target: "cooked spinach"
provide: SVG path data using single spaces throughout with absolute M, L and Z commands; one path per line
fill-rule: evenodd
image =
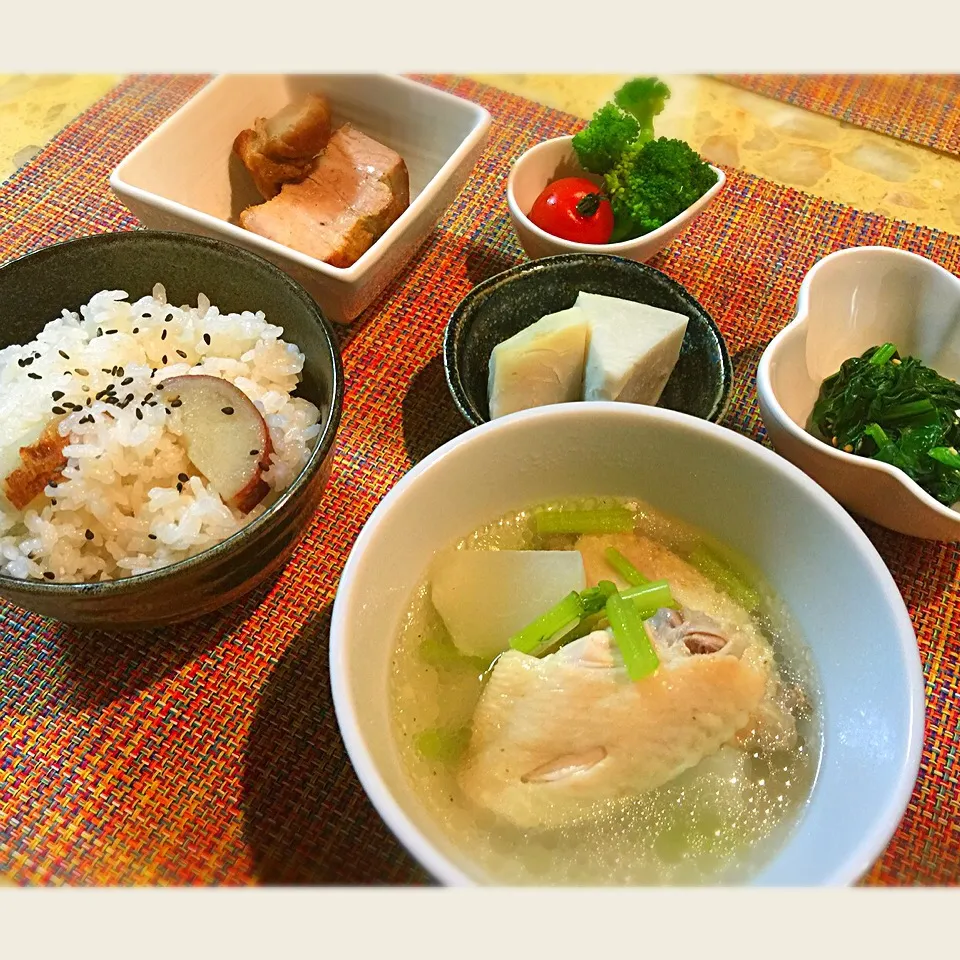
M 914 357 L 901 357 L 895 345 L 888 343 L 867 349 L 862 356 L 845 360 L 838 372 L 823 381 L 811 418 L 813 425 L 824 439 L 846 452 L 886 462 L 902 470 L 941 503 L 953 506 L 960 498 L 960 384 L 941 375 Z

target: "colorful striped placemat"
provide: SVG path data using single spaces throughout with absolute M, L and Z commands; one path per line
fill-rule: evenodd
M 960 75 L 767 75 L 720 75 L 719 79 L 745 89 L 893 137 L 952 154 L 960 154 Z
M 577 119 L 466 79 L 421 78 L 484 105 L 495 117 L 489 145 L 470 180 L 410 267 L 356 326 L 341 335 L 348 390 L 339 448 L 326 498 L 294 556 L 277 580 L 234 606 L 190 624 L 138 636 L 72 629 L 0 604 L 0 873 L 20 883 L 80 884 L 415 883 L 428 880 L 387 831 L 360 789 L 338 735 L 329 692 L 327 645 L 331 602 L 350 546 L 375 504 L 412 464 L 464 428 L 446 391 L 439 352 L 444 324 L 471 285 L 523 259 L 509 223 L 503 190 L 511 159 L 535 142 L 574 130 Z M 753 391 L 756 364 L 764 345 L 789 319 L 802 275 L 822 255 L 845 246 L 873 243 L 904 247 L 960 271 L 960 238 L 831 204 L 730 169 L 727 189 L 695 225 L 654 263 L 690 289 L 722 326 L 733 358 L 737 384 L 727 426 L 763 440 Z M 927 741 L 920 778 L 905 819 L 867 882 L 887 884 L 950 884 L 960 879 L 960 799 L 957 792 L 958 646 L 953 624 L 958 611 L 957 547 L 916 541 L 866 526 L 902 589 L 919 635 L 927 686 Z M 59 239 L 137 225 L 107 189 L 108 172 L 139 140 L 205 82 L 198 77 L 132 77 L 89 111 L 0 189 L 0 262 Z

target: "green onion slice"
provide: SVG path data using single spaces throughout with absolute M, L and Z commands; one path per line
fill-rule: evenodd
M 630 532 L 634 526 L 633 514 L 625 508 L 606 508 L 594 510 L 555 510 L 537 511 L 534 515 L 536 529 L 539 534 L 596 534 Z
M 604 557 L 613 569 L 631 586 L 640 586 L 651 582 L 619 551 L 613 547 L 608 547 L 604 553 Z
M 577 626 L 584 614 L 584 607 L 579 595 L 574 590 L 553 607 L 510 638 L 509 644 L 511 648 L 530 655 L 536 655 L 541 648 L 554 643 L 570 630 Z
M 622 595 L 615 595 L 608 598 L 606 611 L 614 637 L 622 656 L 629 676 L 632 681 L 640 680 L 654 673 L 659 665 L 659 659 L 646 631 L 640 613 L 634 604 L 624 599 Z

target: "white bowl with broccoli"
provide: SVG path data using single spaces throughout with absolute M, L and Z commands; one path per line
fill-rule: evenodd
M 614 254 L 643 263 L 650 259 L 694 221 L 724 188 L 724 171 L 708 163 L 683 140 L 655 136 L 654 123 L 671 91 L 656 78 L 637 78 L 623 85 L 611 100 L 596 111 L 586 127 L 574 136 L 555 138 L 532 147 L 515 161 L 507 185 L 508 206 L 514 227 L 525 251 L 533 259 L 572 252 Z

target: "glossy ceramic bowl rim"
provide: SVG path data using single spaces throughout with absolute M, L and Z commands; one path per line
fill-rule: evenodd
M 634 249 L 639 243 L 654 242 L 667 234 L 688 218 L 695 207 L 706 204 L 718 194 L 726 182 L 725 172 L 712 164 L 708 164 L 717 175 L 717 181 L 710 189 L 674 218 L 654 230 L 633 239 L 604 244 L 587 244 L 563 239 L 548 233 L 535 225 L 519 207 L 514 192 L 514 184 L 518 168 L 523 161 L 540 151 L 562 142 L 572 142 L 573 135 L 552 138 L 541 142 L 521 154 L 513 163 L 507 181 L 507 195 L 508 207 L 516 219 L 540 239 L 555 244 L 562 244 L 572 252 L 585 253 L 617 254 Z
M 356 540 L 342 572 L 332 610 L 329 645 L 330 684 L 337 723 L 349 757 L 364 790 L 385 823 L 411 854 L 439 881 L 448 886 L 475 886 L 479 883 L 453 864 L 424 836 L 395 799 L 367 749 L 358 716 L 358 705 L 351 694 L 348 664 L 349 610 L 362 601 L 354 581 L 365 548 L 377 535 L 379 525 L 421 476 L 435 469 L 462 446 L 482 442 L 491 431 L 504 432 L 524 427 L 529 421 L 582 417 L 584 408 L 569 404 L 556 404 L 510 414 L 453 438 L 417 464 L 389 491 L 372 512 Z M 855 883 L 866 873 L 890 841 L 899 824 L 914 789 L 922 755 L 925 718 L 924 681 L 914 630 L 896 583 L 871 541 L 840 504 L 801 470 L 766 447 L 734 431 L 687 414 L 653 407 L 597 400 L 595 410 L 625 420 L 660 419 L 693 431 L 710 434 L 740 450 L 743 456 L 756 458 L 803 489 L 847 536 L 851 548 L 860 554 L 894 608 L 900 607 L 896 628 L 900 652 L 909 666 L 904 679 L 912 695 L 906 754 L 896 757 L 897 785 L 851 855 L 833 867 L 821 886 L 847 886 Z
M 453 332 L 459 320 L 473 302 L 498 285 L 512 282 L 514 278 L 541 269 L 548 269 L 551 263 L 584 263 L 584 253 L 559 254 L 523 262 L 487 278 L 472 288 L 458 304 L 445 328 L 443 343 L 443 360 L 447 384 L 457 409 L 473 428 L 490 422 L 474 405 L 462 381 Z M 718 343 L 723 374 L 721 394 L 708 417 L 695 418 L 717 423 L 726 415 L 732 399 L 733 375 L 732 363 L 724 337 L 713 317 L 685 287 L 665 273 L 647 264 L 625 258 L 607 254 L 590 255 L 622 264 L 628 269 L 655 274 L 684 301 L 693 306 L 706 321 Z M 579 400 L 573 403 L 590 403 L 601 402 Z
M 904 472 L 890 464 L 847 452 L 834 447 L 800 427 L 787 413 L 781 404 L 772 385 L 771 366 L 781 343 L 808 322 L 811 291 L 819 273 L 829 264 L 876 251 L 888 256 L 922 262 L 926 269 L 939 273 L 950 279 L 957 287 L 960 301 L 960 279 L 938 264 L 920 255 L 897 248 L 876 245 L 847 248 L 822 257 L 805 275 L 798 294 L 795 316 L 770 342 L 762 353 L 757 370 L 757 390 L 782 428 L 795 440 L 843 465 L 855 465 L 859 469 L 885 474 L 895 480 L 900 486 L 928 509 L 960 526 L 960 513 L 940 503 Z
M 135 586 L 154 584 L 202 566 L 217 555 L 230 553 L 240 540 L 271 524 L 292 498 L 297 495 L 324 460 L 333 446 L 342 415 L 344 384 L 342 361 L 332 327 L 316 303 L 303 287 L 282 270 L 263 257 L 219 239 L 170 231 L 136 230 L 90 235 L 46 246 L 0 266 L 2 272 L 29 259 L 43 260 L 56 255 L 61 249 L 81 246 L 94 248 L 116 243 L 136 243 L 139 237 L 160 238 L 174 246 L 183 245 L 220 249 L 241 260 L 251 259 L 270 272 L 314 313 L 319 334 L 331 356 L 333 371 L 327 421 L 306 463 L 292 482 L 263 514 L 218 543 L 190 557 L 153 570 L 107 581 L 74 581 L 52 582 L 21 579 L 0 574 L 0 587 L 15 590 L 21 594 L 50 595 L 76 593 L 95 593 L 99 596 L 119 594 Z

